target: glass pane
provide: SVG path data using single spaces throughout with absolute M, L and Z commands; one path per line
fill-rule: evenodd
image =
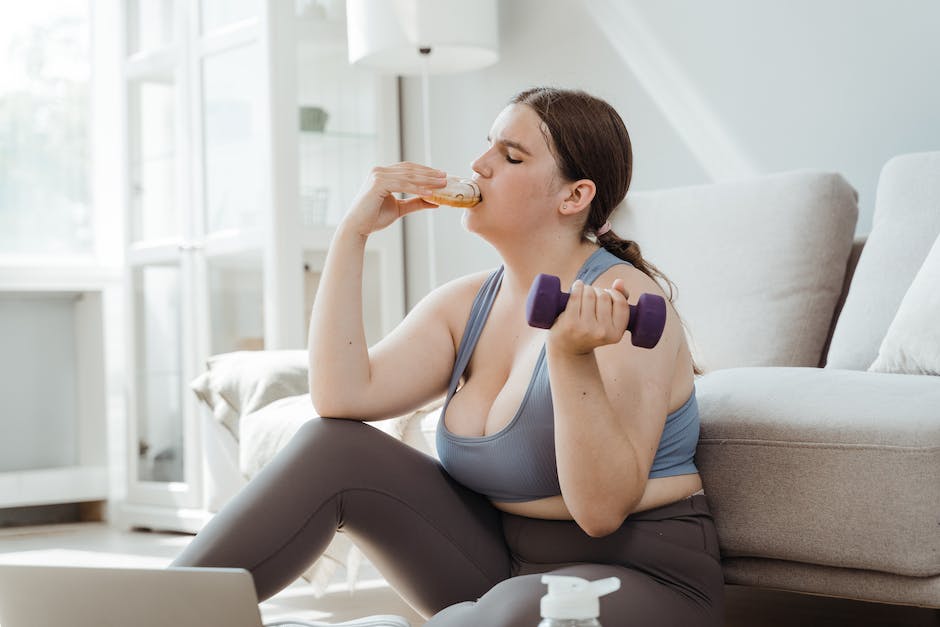
M 174 11 L 174 0 L 129 0 L 127 7 L 127 16 L 128 52 L 132 53 L 159 48 L 171 44 L 175 38 Z
M 181 212 L 176 196 L 176 143 L 175 138 L 176 86 L 171 80 L 164 82 L 149 81 L 136 83 L 131 86 L 130 106 L 131 194 L 132 234 L 133 240 L 141 240 L 170 237 L 181 233 Z
M 302 133 L 300 139 L 301 220 L 303 225 L 313 227 L 338 224 L 356 195 L 371 167 L 377 164 L 374 137 L 352 136 L 341 136 L 333 134 L 318 135 Z
M 89 95 L 90 49 L 89 0 L 62 1 L 5 2 L 0 5 L 0 254 L 88 255 L 94 251 L 93 215 L 90 200 L 90 114 Z
M 333 225 L 338 223 L 353 200 L 370 168 L 377 163 L 376 100 L 376 83 L 374 73 L 348 65 L 345 42 L 344 25 L 321 22 L 317 30 L 309 33 L 304 30 L 311 22 L 302 22 L 298 50 L 299 148 L 301 207 L 301 222 L 307 226 Z M 331 33 L 329 29 L 339 29 L 343 32 Z
M 183 468 L 184 445 L 183 441 L 181 323 L 180 296 L 180 269 L 176 266 L 152 266 L 135 270 L 135 331 L 137 352 L 135 365 L 137 398 L 138 454 L 137 477 L 140 481 L 169 482 L 184 481 Z
M 259 8 L 258 0 L 202 0 L 202 31 L 207 32 L 223 26 L 257 16 Z
M 241 255 L 229 257 L 210 259 L 208 275 L 210 306 L 211 339 L 210 354 L 215 354 L 240 350 L 262 350 L 264 346 L 263 288 L 262 259 L 260 255 Z
M 77 327 L 76 302 L 81 294 L 0 292 L 0 345 L 4 357 L 0 361 L 0 379 L 2 387 L 3 410 L 0 414 L 0 473 L 36 469 L 73 466 L 78 463 L 79 424 L 77 370 L 81 365 L 78 359 L 76 335 Z
M 260 224 L 263 198 L 262 190 L 263 172 L 267 165 L 261 158 L 258 117 L 259 111 L 256 99 L 263 90 L 260 78 L 260 51 L 257 45 L 249 45 L 207 58 L 204 64 L 205 197 L 208 229 L 212 231 L 235 228 L 249 228 Z

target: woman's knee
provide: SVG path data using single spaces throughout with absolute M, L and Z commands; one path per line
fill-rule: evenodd
M 304 422 L 298 430 L 297 433 L 304 431 L 311 431 L 319 433 L 344 433 L 350 430 L 366 426 L 360 421 L 351 419 L 329 418 L 314 416 Z
M 517 576 L 507 579 L 495 585 L 477 601 L 460 603 L 449 607 L 436 614 L 426 625 L 430 627 L 474 627 L 485 624 L 489 627 L 514 627 L 518 625 L 537 625 L 541 619 L 540 601 L 546 590 L 545 585 L 541 583 L 541 574 Z
M 314 417 L 306 421 L 297 430 L 284 448 L 283 455 L 293 460 L 292 464 L 311 465 L 318 467 L 326 466 L 334 473 L 340 468 L 361 469 L 363 460 L 374 461 L 382 456 L 380 452 L 393 448 L 400 443 L 378 429 L 358 420 Z
M 262 477 L 266 478 L 288 476 L 322 477 L 322 470 L 335 470 L 336 464 L 340 464 L 350 456 L 344 442 L 356 440 L 356 427 L 361 425 L 346 421 L 314 417 L 304 422 L 272 457 L 264 463 L 261 471 L 251 482 L 256 482 Z
M 344 419 L 313 417 L 302 424 L 291 438 L 291 444 L 300 446 L 306 449 L 317 446 L 332 447 L 340 445 L 368 426 L 359 421 Z

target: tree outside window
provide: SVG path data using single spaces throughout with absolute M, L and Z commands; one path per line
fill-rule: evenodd
M 91 256 L 94 251 L 94 229 L 91 197 L 90 100 L 90 3 L 86 0 L 30 0 L 26 2 L 7 2 L 0 5 L 0 256 Z

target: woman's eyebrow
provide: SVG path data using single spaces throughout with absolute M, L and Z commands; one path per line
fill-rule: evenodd
M 507 139 L 499 139 L 494 143 L 504 146 L 516 149 L 525 154 L 532 157 L 532 153 L 528 150 L 521 144 L 513 140 Z M 487 136 L 487 141 L 492 143 L 492 138 L 489 136 Z

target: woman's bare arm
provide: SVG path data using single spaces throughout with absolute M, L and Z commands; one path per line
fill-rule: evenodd
M 391 417 L 419 406 L 439 395 L 446 389 L 454 354 L 451 320 L 455 289 L 460 292 L 460 282 L 440 288 L 423 300 L 392 333 L 370 350 L 366 342 L 363 320 L 362 284 L 365 248 L 369 234 L 387 226 L 406 213 L 436 207 L 418 198 L 399 200 L 392 193 L 402 192 L 420 195 L 445 184 L 443 173 L 423 166 L 406 163 L 374 169 L 346 217 L 338 227 L 328 253 L 311 318 L 308 344 L 311 399 L 318 413 L 325 416 L 370 420 Z
M 609 292 L 582 285 L 573 287 L 568 307 L 551 330 L 547 349 L 553 404 L 555 411 L 556 458 L 563 498 L 573 518 L 591 536 L 603 536 L 618 528 L 642 498 L 661 435 L 668 406 L 672 379 L 682 331 L 675 313 L 670 310 L 663 335 L 656 347 L 650 350 L 633 346 L 628 335 L 621 335 L 628 319 L 627 294 L 658 290 L 648 278 L 617 268 L 613 273 L 622 275 L 613 283 Z

